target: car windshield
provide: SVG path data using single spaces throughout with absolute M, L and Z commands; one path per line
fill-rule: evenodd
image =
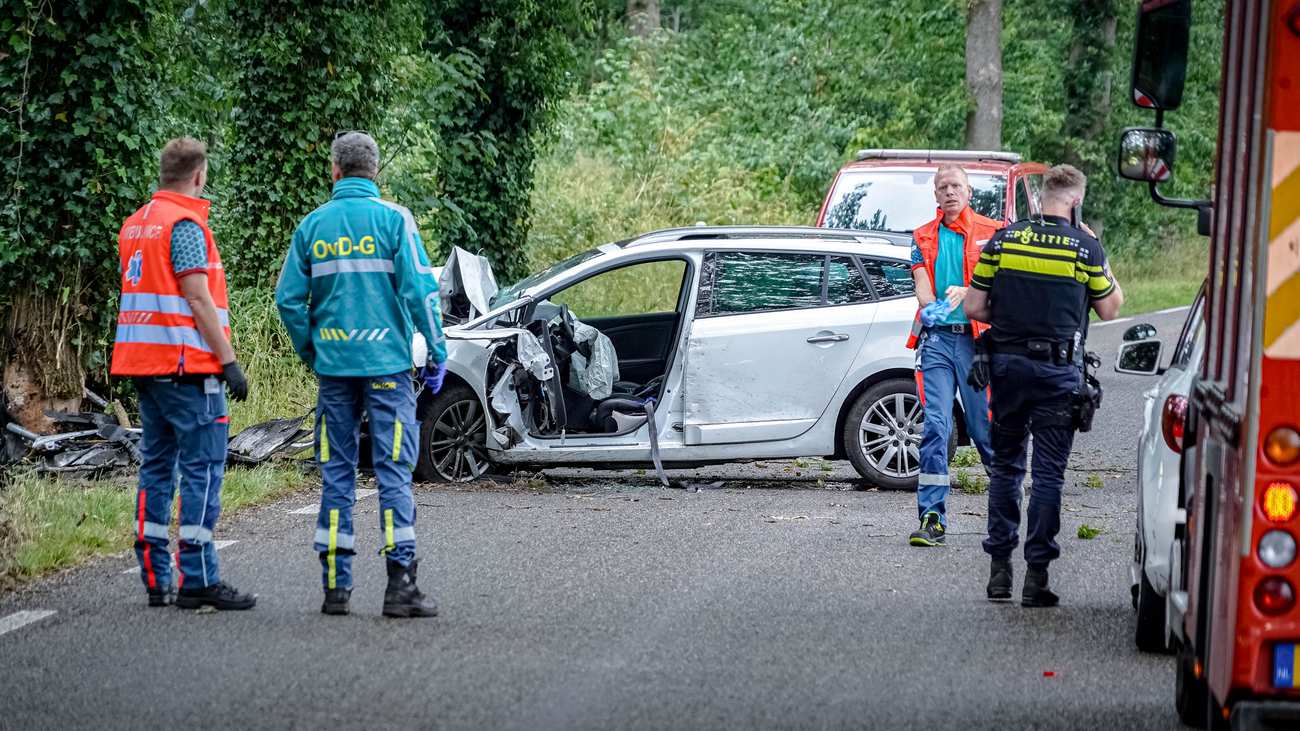
M 823 225 L 828 227 L 906 233 L 934 219 L 937 208 L 934 197 L 934 170 L 861 170 L 843 172 L 838 179 L 830 200 Z M 974 191 L 970 205 L 976 212 L 998 221 L 1004 218 L 1006 177 L 991 174 L 971 173 L 969 177 Z
M 491 306 L 495 308 L 508 304 L 519 298 L 524 292 L 547 279 L 560 274 L 602 254 L 599 249 L 592 249 L 577 254 L 558 262 L 543 270 L 527 277 L 506 288 L 501 289 L 491 300 Z

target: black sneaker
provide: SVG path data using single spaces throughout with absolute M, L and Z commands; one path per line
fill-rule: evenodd
M 438 613 L 437 603 L 430 597 L 426 597 L 416 586 L 418 560 L 414 560 L 406 568 L 393 561 L 387 562 L 388 583 L 385 594 L 382 612 L 385 617 L 435 617 Z
M 1055 607 L 1059 602 L 1059 597 L 1048 589 L 1049 574 L 1045 568 L 1038 569 L 1030 567 L 1027 571 L 1022 593 L 1022 606 L 1031 608 L 1048 607 Z
M 937 512 L 927 512 L 922 519 L 920 528 L 909 535 L 909 544 L 913 546 L 928 547 L 942 546 L 945 542 L 945 529 Z
M 328 615 L 348 615 L 350 612 L 350 598 L 351 590 L 344 588 L 335 588 L 337 589 L 326 590 L 324 601 L 321 608 L 322 613 Z
M 250 609 L 255 606 L 257 597 L 253 594 L 241 593 L 233 587 L 222 581 L 210 586 L 192 589 L 181 588 L 177 594 L 175 601 L 176 606 L 183 609 L 195 609 L 205 606 L 211 606 L 219 610 L 243 610 Z
M 166 607 L 173 603 L 175 596 L 174 592 L 170 586 L 169 587 L 158 589 L 147 589 L 148 607 Z
M 1013 569 L 1009 559 L 991 559 L 990 577 L 987 587 L 987 595 L 989 600 L 1010 600 L 1013 578 Z

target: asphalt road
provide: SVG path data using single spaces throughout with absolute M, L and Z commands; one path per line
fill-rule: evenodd
M 262 596 L 252 612 L 202 614 L 174 609 L 148 610 L 130 555 L 104 559 L 0 599 L 0 728 L 519 728 L 1175 728 L 1172 660 L 1135 651 L 1126 573 L 1135 505 L 1133 471 L 1142 393 L 1154 381 L 1111 372 L 1123 322 L 1094 329 L 1091 346 L 1103 354 L 1106 400 L 1093 433 L 1079 436 L 1064 502 L 1061 561 L 1053 566 L 1053 585 L 1064 598 L 1061 608 L 1034 611 L 985 601 L 984 496 L 954 493 L 948 547 L 916 550 L 904 542 L 916 519 L 912 494 L 853 490 L 847 463 L 777 462 L 696 471 L 694 477 L 726 480 L 721 490 L 663 490 L 638 473 L 566 471 L 459 489 L 418 488 L 421 585 L 439 596 L 443 614 L 433 620 L 386 620 L 379 616 L 383 583 L 375 497 L 358 500 L 358 526 L 376 525 L 359 535 L 352 617 L 320 616 L 319 566 L 309 544 L 314 520 L 309 492 L 220 524 L 224 576 Z M 1171 343 L 1185 312 L 1146 316 Z M 1105 531 L 1089 541 L 1074 536 L 1084 521 Z M 1102 488 L 1085 484 L 1092 472 L 1104 478 Z

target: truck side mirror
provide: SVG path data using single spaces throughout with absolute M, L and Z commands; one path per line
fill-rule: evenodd
M 1123 342 L 1133 342 L 1152 339 L 1156 337 L 1157 331 L 1155 327 L 1148 323 L 1140 323 L 1132 326 L 1126 330 L 1122 337 Z
M 1118 163 L 1118 171 L 1121 177 L 1131 180 L 1156 183 L 1168 181 L 1172 178 L 1176 149 L 1176 137 L 1171 131 L 1159 128 L 1128 128 L 1122 133 Z
M 1132 342 L 1126 342 L 1121 345 L 1116 361 L 1115 370 L 1120 373 L 1140 375 L 1154 375 L 1158 373 L 1163 347 L 1163 343 L 1159 340 L 1144 340 Z
M 1133 103 L 1139 107 L 1163 111 L 1176 109 L 1181 102 L 1186 74 L 1189 43 L 1189 33 L 1192 17 L 1191 0 L 1174 0 L 1170 2 L 1144 2 L 1139 6 L 1131 85 Z

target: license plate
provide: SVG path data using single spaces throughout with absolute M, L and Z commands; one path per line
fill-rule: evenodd
M 1297 651 L 1297 643 L 1279 643 L 1274 646 L 1273 683 L 1276 688 L 1300 688 L 1300 655 Z

